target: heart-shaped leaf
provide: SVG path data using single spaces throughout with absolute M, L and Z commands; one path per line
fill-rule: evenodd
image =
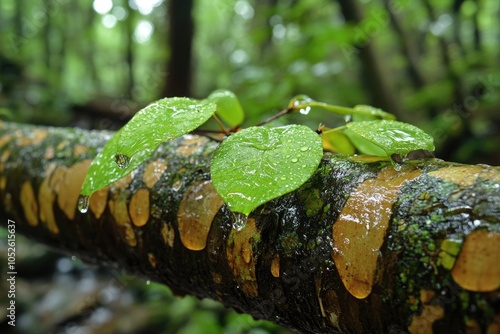
M 244 113 L 238 99 L 234 93 L 230 91 L 221 89 L 222 90 L 217 90 L 211 93 L 207 99 L 207 100 L 212 102 L 216 104 L 217 108 L 216 112 L 230 127 L 234 127 L 241 124 L 244 119 Z
M 422 130 L 410 124 L 396 121 L 386 120 L 377 120 L 375 121 L 351 122 L 346 125 L 349 130 L 372 143 L 381 149 L 389 156 L 393 154 L 398 154 L 405 157 L 410 151 L 421 150 L 434 151 L 433 138 Z M 349 136 L 348 132 L 345 133 Z M 352 142 L 356 145 L 355 141 Z
M 187 133 L 197 128 L 204 123 L 213 115 L 216 110 L 216 105 L 212 102 L 205 100 L 197 100 L 186 98 L 175 97 L 162 99 L 151 104 L 138 112 L 124 127 L 120 134 L 118 141 L 118 149 L 116 154 L 123 155 L 127 157 L 133 157 L 136 153 L 145 149 L 153 149 L 153 151 L 163 142 L 171 140 Z
M 320 136 L 309 128 L 301 125 L 291 125 L 277 128 L 251 127 L 234 134 L 221 143 L 214 153 L 211 163 L 211 174 L 213 183 L 216 189 L 232 211 L 248 215 L 253 209 L 266 202 L 296 189 L 309 179 L 317 168 L 323 155 L 322 144 Z
M 88 197 L 94 192 L 129 174 L 154 153 L 161 143 L 176 138 L 193 130 L 205 122 L 216 111 L 216 105 L 208 101 L 200 101 L 187 98 L 166 98 L 149 105 L 140 111 L 121 129 L 113 136 L 91 163 L 82 187 L 81 194 Z

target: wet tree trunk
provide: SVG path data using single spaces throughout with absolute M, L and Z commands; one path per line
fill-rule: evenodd
M 384 68 L 384 62 L 377 49 L 375 43 L 371 40 L 376 38 L 377 33 L 373 33 L 370 27 L 362 25 L 364 18 L 362 7 L 357 0 L 338 0 L 342 14 L 347 22 L 357 25 L 358 30 L 352 52 L 347 52 L 345 56 L 350 57 L 356 56 L 359 57 L 361 68 L 360 74 L 361 80 L 364 84 L 367 92 L 371 95 L 372 100 L 371 104 L 395 115 L 400 119 L 404 120 L 405 116 L 401 111 L 395 90 L 388 74 Z M 380 21 L 381 17 L 370 17 L 369 22 L 376 25 L 378 29 L 382 29 L 385 23 Z
M 94 194 L 87 214 L 80 214 L 76 209 L 79 190 L 89 163 L 110 136 L 108 132 L 47 128 L 5 123 L 0 125 L 0 224 L 6 226 L 9 219 L 15 222 L 15 231 L 93 263 L 116 266 L 170 286 L 177 293 L 212 298 L 243 312 L 284 325 L 301 333 L 463 333 L 498 332 L 500 325 L 500 266 L 500 168 L 483 165 L 463 165 L 434 160 L 407 162 L 399 172 L 385 161 L 364 157 L 345 157 L 326 155 L 312 178 L 298 190 L 270 202 L 254 210 L 243 229 L 234 229 L 233 216 L 215 192 L 209 178 L 208 163 L 216 144 L 200 137 L 186 136 L 162 146 L 137 172 Z
M 169 42 L 170 58 L 168 62 L 167 69 L 168 74 L 166 85 L 164 91 L 164 97 L 179 96 L 190 96 L 191 82 L 192 70 L 191 72 L 192 48 L 192 44 L 194 33 L 194 23 L 192 15 L 193 4 L 193 0 L 171 0 L 169 3 L 168 13 L 169 17 Z

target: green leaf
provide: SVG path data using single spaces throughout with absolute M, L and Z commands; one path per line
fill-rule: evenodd
M 380 119 L 391 120 L 395 120 L 396 118 L 394 115 L 386 112 L 381 109 L 368 105 L 356 105 L 353 109 L 361 113 L 357 114 L 353 114 L 353 121 L 366 121 Z
M 91 163 L 82 187 L 81 194 L 88 197 L 94 192 L 116 181 L 136 169 L 139 165 L 153 154 L 161 143 L 173 139 L 193 130 L 206 121 L 215 111 L 216 105 L 207 101 L 201 101 L 185 98 L 166 98 L 153 103 L 140 111 L 121 129 L 111 138 Z M 123 167 L 119 168 L 117 163 Z
M 217 108 L 216 112 L 230 127 L 234 127 L 239 125 L 243 122 L 244 118 L 244 112 L 240 104 L 238 99 L 234 93 L 230 91 L 226 90 L 216 90 L 210 94 L 207 100 L 212 102 L 216 104 Z
M 118 146 L 118 140 L 123 129 L 122 128 L 109 140 L 92 162 L 87 172 L 81 191 L 81 195 L 89 196 L 96 191 L 103 188 L 127 175 L 135 169 L 157 149 L 155 148 L 147 148 L 135 155 L 126 168 L 118 168 L 115 162 L 115 159 Z
M 250 127 L 234 134 L 221 143 L 214 153 L 211 163 L 211 174 L 214 186 L 233 212 L 238 212 L 248 216 L 253 209 L 266 202 L 296 189 L 309 179 L 317 168 L 323 155 L 322 145 L 320 136 L 309 128 L 301 125 L 291 125 L 276 128 Z
M 301 111 L 301 113 L 307 114 L 311 108 L 317 107 L 341 116 L 352 117 L 357 121 L 361 121 L 378 119 L 395 120 L 395 116 L 380 109 L 367 105 L 358 105 L 353 108 L 338 106 L 316 101 L 305 95 L 297 95 L 289 102 L 288 108 L 292 108 Z
M 387 156 L 386 152 L 381 148 L 375 144 L 354 132 L 346 128 L 344 132 L 350 141 L 359 152 L 363 154 L 377 156 Z
M 355 148 L 352 143 L 352 142 L 341 129 L 334 129 L 327 131 L 323 132 L 321 136 L 323 141 L 323 148 L 342 154 L 347 154 L 351 155 L 355 153 Z
M 346 125 L 349 130 L 370 142 L 384 151 L 386 155 L 398 154 L 405 157 L 409 152 L 417 150 L 423 150 L 434 151 L 433 138 L 422 130 L 410 124 L 395 121 L 385 120 L 377 120 L 375 121 L 351 122 Z M 348 134 L 351 139 L 352 136 Z M 352 142 L 356 145 L 355 141 Z
M 216 105 L 209 101 L 175 97 L 162 99 L 151 104 L 138 112 L 124 127 L 120 134 L 118 142 L 118 148 L 116 154 L 120 154 L 128 157 L 132 157 L 137 153 L 145 149 L 152 149 L 153 151 L 162 143 L 181 136 L 197 128 L 204 123 L 213 115 L 216 110 Z

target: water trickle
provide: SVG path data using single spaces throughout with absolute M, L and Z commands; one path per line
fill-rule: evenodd
M 78 209 L 81 213 L 85 213 L 88 211 L 89 207 L 89 202 L 90 196 L 80 194 L 78 199 L 78 203 L 77 205 Z
M 237 231 L 241 231 L 246 225 L 248 218 L 247 216 L 241 213 L 233 213 L 233 218 L 232 227 Z
M 311 108 L 312 107 L 308 106 L 304 108 L 301 108 L 299 112 L 304 115 L 306 115 L 310 112 Z
M 121 154 L 117 154 L 115 157 L 115 161 L 119 168 L 126 168 L 128 167 L 130 163 L 130 159 L 128 156 Z

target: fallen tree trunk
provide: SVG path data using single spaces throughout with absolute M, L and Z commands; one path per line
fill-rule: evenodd
M 135 172 L 92 196 L 87 214 L 78 213 L 77 202 L 80 188 L 91 160 L 110 137 L 111 133 L 2 123 L 0 127 L 0 178 L 1 224 L 6 226 L 9 219 L 15 222 L 15 231 L 93 263 L 116 266 L 167 285 L 176 293 L 212 298 L 257 318 L 270 320 L 302 333 L 481 333 L 499 333 L 500 326 L 500 168 L 483 165 L 466 166 L 433 159 L 408 162 L 397 172 L 389 162 L 374 158 L 325 155 L 316 173 L 298 190 L 265 204 L 254 211 L 246 222 L 236 220 L 215 192 L 209 177 L 209 158 L 217 144 L 205 138 L 189 135 L 161 146 L 154 156 Z

